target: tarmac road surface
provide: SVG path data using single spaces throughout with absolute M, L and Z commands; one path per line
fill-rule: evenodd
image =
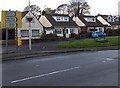
M 19 60 L 13 61 L 7 61 L 3 62 L 2 72 L 3 74 L 3 86 L 117 86 L 118 84 L 118 50 L 103 50 L 105 51 L 82 52 L 63 54 L 53 55 L 49 56 L 39 57 L 32 58 Z

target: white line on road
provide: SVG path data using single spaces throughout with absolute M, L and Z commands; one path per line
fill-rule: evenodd
M 115 60 L 111 58 L 107 58 L 105 59 L 109 61 L 113 60 Z
M 66 69 L 58 71 L 52 72 L 45 74 L 34 76 L 29 77 L 17 80 L 11 81 L 12 84 L 15 83 L 29 80 L 42 77 L 51 75 L 55 74 L 69 71 L 81 68 L 79 67 L 74 67 L 72 68 Z

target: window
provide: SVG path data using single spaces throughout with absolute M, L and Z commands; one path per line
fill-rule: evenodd
M 55 29 L 55 33 L 58 34 L 62 34 L 62 29 Z
M 69 17 L 59 16 L 53 16 L 54 20 L 60 22 L 68 22 L 69 21 Z
M 24 37 L 28 37 L 29 35 L 29 31 L 27 30 L 21 30 L 21 36 Z
M 88 22 L 96 22 L 96 18 L 83 18 Z
M 74 29 L 70 29 L 70 33 L 74 33 L 76 31 Z
M 35 37 L 39 36 L 39 30 L 32 30 L 32 36 Z
M 69 21 L 69 17 L 64 17 L 64 21 Z
M 60 17 L 56 17 L 57 22 L 58 21 L 61 21 Z

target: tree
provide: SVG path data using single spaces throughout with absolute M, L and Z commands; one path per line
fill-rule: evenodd
M 41 8 L 40 7 L 35 5 L 31 5 L 30 8 L 30 10 L 33 14 L 34 15 L 37 17 L 40 15 L 41 15 Z M 26 6 L 24 9 L 24 11 L 29 11 L 29 6 Z
M 67 4 L 63 4 L 61 5 L 60 5 L 57 7 L 55 12 L 59 14 L 68 14 L 70 10 L 69 11 L 69 6 L 71 5 Z
M 83 15 L 88 13 L 89 15 L 90 13 L 89 9 L 90 11 L 90 7 L 86 1 L 87 0 L 69 0 L 70 2 L 70 4 L 64 4 L 60 5 L 57 7 L 55 12 L 59 14 L 68 14 L 72 16 L 73 15 L 77 15 L 82 14 Z
M 82 14 L 82 15 L 87 13 L 90 14 L 90 10 L 89 12 L 90 8 L 90 7 L 86 1 L 87 0 L 70 0 L 71 9 L 72 7 L 74 12 L 76 15 Z
M 44 9 L 45 13 L 50 14 L 55 13 L 55 10 L 51 10 L 53 9 L 47 7 L 47 8 Z

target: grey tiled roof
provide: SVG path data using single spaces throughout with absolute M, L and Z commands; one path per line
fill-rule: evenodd
M 80 15 L 78 16 L 81 21 L 88 27 L 102 27 L 106 25 L 103 25 L 98 19 L 97 21 L 97 16 L 90 16 L 84 15 Z M 96 22 L 88 22 L 83 18 L 96 18 Z
M 26 14 L 30 11 L 25 11 L 23 12 L 22 13 L 22 19 Z
M 120 25 L 120 16 L 119 19 L 118 17 L 119 21 L 111 22 L 108 22 L 107 18 L 108 17 L 112 15 L 101 15 L 99 16 L 103 17 L 104 21 L 105 20 L 109 23 L 111 24 L 109 25 Z
M 57 14 L 45 14 L 46 17 L 49 21 L 54 27 L 78 27 L 78 25 L 72 20 L 73 19 L 68 16 L 70 15 Z M 58 22 L 54 20 L 53 16 L 60 16 L 69 17 L 69 22 Z

